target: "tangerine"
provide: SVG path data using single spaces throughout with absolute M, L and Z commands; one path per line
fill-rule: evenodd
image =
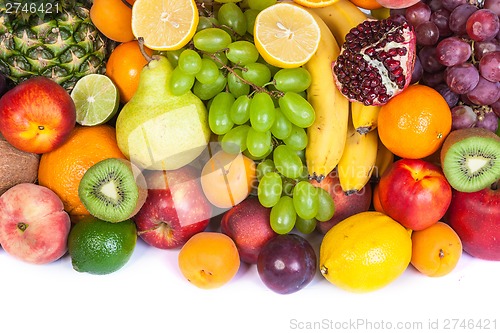
M 121 0 L 94 0 L 90 12 L 90 17 L 93 23 L 101 33 L 110 39 L 119 42 L 127 42 L 135 39 L 135 38 L 132 32 L 132 26 L 131 22 L 132 18 L 132 10 L 128 4 L 126 4 Z
M 432 88 L 418 84 L 410 86 L 394 97 L 381 107 L 378 118 L 378 129 L 379 137 L 384 146 L 401 158 L 417 159 L 426 157 L 437 151 L 443 143 L 446 136 L 450 133 L 452 121 L 450 109 L 446 101 L 441 94 Z
M 456 266 L 462 254 L 462 242 L 458 235 L 448 224 L 442 222 L 438 222 L 423 230 L 413 231 L 412 236 L 412 253 L 411 264 L 420 272 L 428 276 L 435 277 L 443 276 L 451 272 Z
M 192 236 L 182 247 L 178 255 L 178 263 L 180 271 L 187 280 L 199 288 L 210 289 L 219 287 L 227 283 L 235 276 L 239 269 L 240 265 L 240 257 L 236 246 L 233 240 L 228 236 L 222 233 L 216 232 L 201 232 Z
M 120 97 L 120 101 L 124 103 L 128 102 L 135 93 L 139 84 L 141 69 L 149 62 L 142 53 L 138 41 L 133 40 L 119 45 L 114 49 L 110 55 L 106 65 L 106 74 L 116 85 L 119 91 Z M 151 56 L 153 51 L 145 47 L 144 46 L 144 51 Z
M 40 185 L 45 186 L 52 190 L 60 197 L 64 204 L 64 207 L 74 222 L 90 214 L 83 205 L 78 195 L 78 189 L 80 181 L 87 169 L 96 163 L 107 158 L 126 158 L 119 149 L 116 140 L 115 129 L 108 125 L 97 125 L 88 127 L 76 126 L 71 133 L 69 138 L 63 145 L 56 149 L 41 156 L 38 173 L 38 181 Z
M 382 8 L 382 5 L 375 0 L 348 0 L 350 1 L 357 6 L 364 9 L 368 9 L 369 10 Z

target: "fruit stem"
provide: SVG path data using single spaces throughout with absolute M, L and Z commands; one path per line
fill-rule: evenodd
M 123 4 L 127 6 L 128 8 L 132 9 L 132 5 L 125 0 L 121 0 Z
M 142 37 L 138 37 L 137 39 L 139 46 L 140 51 L 143 56 L 147 61 L 148 63 L 154 59 L 148 54 L 147 53 L 144 48 L 144 38 Z
M 320 270 L 321 274 L 325 275 L 328 274 L 328 268 L 326 266 L 322 265 L 320 268 Z
M 17 225 L 17 228 L 22 231 L 24 232 L 28 227 L 28 224 L 27 224 L 23 222 L 19 222 Z

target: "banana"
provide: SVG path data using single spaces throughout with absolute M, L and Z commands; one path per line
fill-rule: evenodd
M 379 179 L 382 175 L 394 162 L 394 155 L 390 150 L 386 148 L 380 140 L 380 137 L 378 140 L 377 157 L 375 163 L 375 169 L 372 174 L 374 178 Z
M 378 116 L 381 106 L 373 106 L 371 105 L 367 106 L 362 103 L 358 102 L 351 102 L 351 114 L 353 125 L 356 131 L 361 134 L 365 134 L 377 128 L 378 121 L 377 123 Z
M 338 43 L 341 45 L 345 42 L 345 37 L 351 29 L 367 19 L 368 15 L 366 14 L 349 0 L 339 0 L 334 3 L 325 7 L 313 8 L 312 11 L 322 18 L 333 34 Z
M 378 131 L 371 131 L 365 134 L 361 134 L 356 131 L 351 120 L 349 124 L 346 141 L 345 148 L 337 167 L 339 181 L 343 191 L 348 195 L 355 193 L 363 188 L 369 181 L 374 170 L 377 156 L 378 138 Z
M 311 76 L 311 84 L 307 91 L 307 97 L 315 111 L 315 122 L 307 129 L 308 143 L 305 150 L 306 163 L 309 177 L 320 181 L 336 167 L 342 155 L 345 144 L 349 114 L 349 102 L 337 89 L 333 79 L 332 64 L 339 54 L 340 48 L 336 40 L 328 27 L 319 16 L 315 14 L 312 10 L 308 9 L 320 26 L 321 32 L 321 40 L 317 51 L 304 66 L 309 72 Z

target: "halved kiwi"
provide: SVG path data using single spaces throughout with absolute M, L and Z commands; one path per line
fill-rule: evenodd
M 111 222 L 120 222 L 128 219 L 135 215 L 145 202 L 147 195 L 147 188 L 145 178 L 138 168 L 129 161 L 124 159 L 116 158 L 108 158 L 95 164 L 86 171 L 80 182 L 78 191 L 79 197 L 83 204 L 90 214 L 100 219 Z
M 440 154 L 441 164 L 444 173 L 451 186 L 455 189 L 462 192 L 473 192 L 481 190 L 489 186 L 500 178 L 500 138 L 494 133 L 482 128 L 468 128 L 451 131 L 444 142 Z

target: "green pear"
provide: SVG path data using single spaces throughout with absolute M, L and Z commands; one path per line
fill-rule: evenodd
M 205 105 L 199 98 L 190 91 L 180 96 L 173 95 L 169 87 L 169 82 L 173 68 L 165 56 L 156 56 L 141 70 L 139 85 L 135 94 L 124 106 L 117 117 L 116 126 L 116 135 L 119 148 L 128 159 L 142 169 L 161 170 L 172 170 L 177 169 L 191 162 L 199 156 L 207 146 L 211 133 L 208 123 L 208 113 Z

